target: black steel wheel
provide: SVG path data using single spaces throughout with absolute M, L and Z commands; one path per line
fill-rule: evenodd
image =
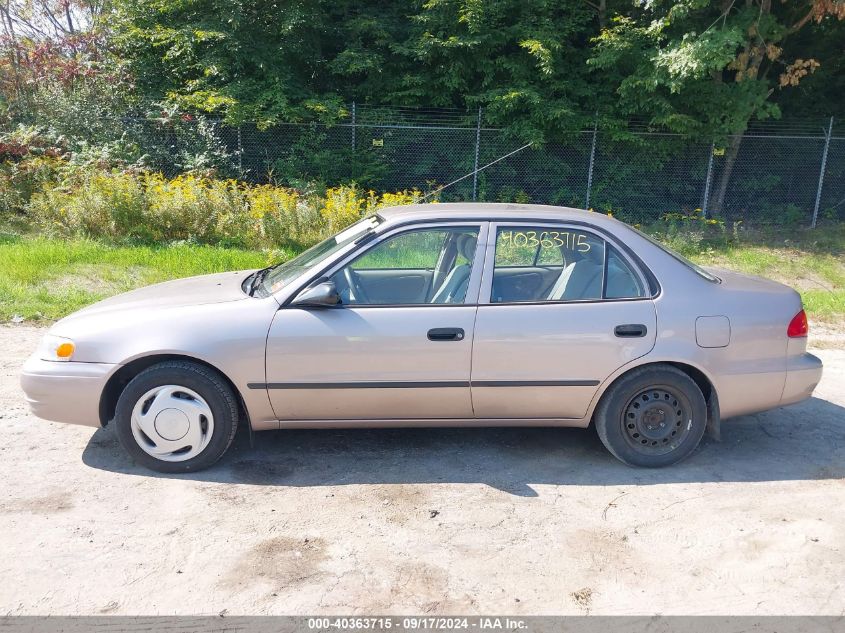
M 661 455 L 669 453 L 680 445 L 692 430 L 691 415 L 691 404 L 682 391 L 669 385 L 656 385 L 637 394 L 629 400 L 623 411 L 621 420 L 629 445 L 638 452 L 647 455 Z
M 706 427 L 707 417 L 706 402 L 700 388 L 690 376 L 675 367 L 667 365 L 655 365 L 636 369 L 624 375 L 608 388 L 597 408 L 594 419 L 599 437 L 612 454 L 629 465 L 652 467 L 666 466 L 677 462 L 690 454 L 698 445 Z

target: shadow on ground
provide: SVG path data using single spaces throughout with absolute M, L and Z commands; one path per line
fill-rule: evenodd
M 194 474 L 167 475 L 153 472 L 134 464 L 121 448 L 112 429 L 97 429 L 83 453 L 83 463 L 93 468 L 134 475 L 265 486 L 328 486 L 357 484 L 483 483 L 518 496 L 537 496 L 531 485 L 608 485 L 832 479 L 845 479 L 845 408 L 815 397 L 799 405 L 726 421 L 722 427 L 722 443 L 706 439 L 692 457 L 672 467 L 654 470 L 630 468 L 616 461 L 603 447 L 593 429 L 535 428 L 477 429 L 317 430 L 285 430 L 255 434 L 255 448 L 250 448 L 248 434 L 240 431 L 227 455 L 211 469 Z

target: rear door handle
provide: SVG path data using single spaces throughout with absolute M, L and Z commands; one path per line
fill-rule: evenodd
M 644 337 L 647 333 L 647 327 L 642 324 L 623 324 L 615 327 L 614 332 L 615 336 L 619 337 L 628 338 Z
M 429 340 L 434 341 L 458 341 L 463 340 L 465 333 L 462 328 L 435 328 L 428 331 L 427 335 Z

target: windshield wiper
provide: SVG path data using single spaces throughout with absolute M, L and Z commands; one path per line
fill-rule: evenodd
M 248 294 L 251 296 L 254 296 L 255 292 L 264 280 L 271 269 L 272 271 L 273 265 L 255 272 L 250 283 Z

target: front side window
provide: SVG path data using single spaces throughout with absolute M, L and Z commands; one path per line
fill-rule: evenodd
M 497 233 L 491 299 L 492 303 L 533 302 L 561 302 L 644 297 L 645 293 L 639 278 L 615 249 L 593 233 L 575 228 L 558 228 L 523 226 L 499 227 Z
M 478 241 L 478 227 L 445 228 L 413 230 L 388 238 L 374 246 L 333 275 L 331 280 L 336 284 L 343 305 L 408 305 L 431 304 L 459 304 L 465 301 Z

